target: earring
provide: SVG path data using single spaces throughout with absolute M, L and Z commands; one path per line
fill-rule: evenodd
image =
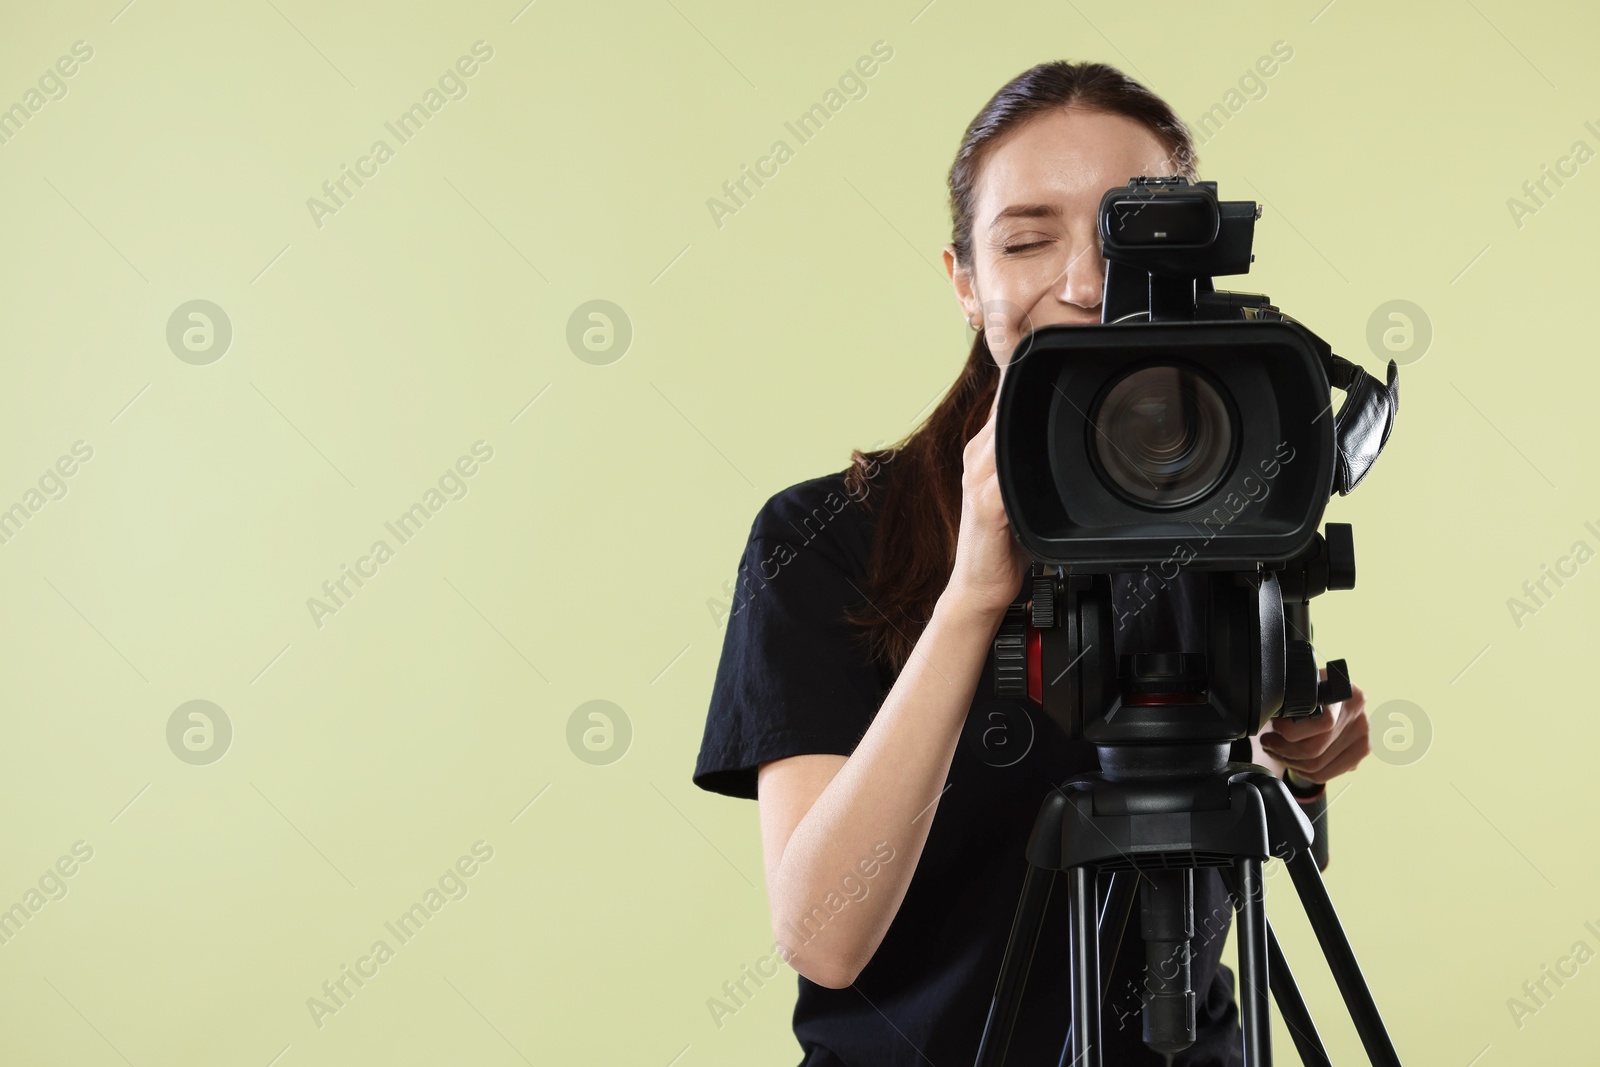
M 967 321 L 972 329 L 977 330 L 980 328 L 980 324 L 975 317 L 969 316 Z

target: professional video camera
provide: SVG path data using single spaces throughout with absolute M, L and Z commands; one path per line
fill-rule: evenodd
M 1348 494 L 1365 476 L 1389 437 L 1399 400 L 1396 363 L 1382 384 L 1258 294 L 1215 291 L 1211 278 L 1249 271 L 1257 204 L 1217 199 L 1216 183 L 1141 176 L 1103 195 L 1097 225 L 1107 267 L 1100 325 L 1044 326 L 1021 338 L 999 392 L 995 434 L 996 472 L 1014 535 L 1035 560 L 1025 603 L 1013 605 L 994 642 L 994 692 L 1039 708 L 1071 737 L 1096 745 L 1101 771 L 1072 779 L 1046 797 L 1029 844 L 1029 871 L 978 1059 L 979 1066 L 1002 1062 L 1054 873 L 1068 871 L 1074 996 L 1068 1063 L 1099 1063 L 1100 955 L 1118 944 L 1138 886 L 1147 959 L 1144 1039 L 1153 1049 L 1176 1053 L 1195 1040 L 1195 998 L 1188 967 L 1195 869 L 1218 866 L 1238 906 L 1242 1019 L 1247 1064 L 1268 1063 L 1268 980 L 1307 1064 L 1327 1061 L 1264 916 L 1261 865 L 1272 854 L 1284 858 L 1373 1063 L 1399 1063 L 1322 884 L 1310 821 L 1282 782 L 1254 764 L 1229 762 L 1230 743 L 1256 733 L 1273 715 L 1303 717 L 1351 694 L 1343 660 L 1332 661 L 1319 681 L 1306 605 L 1315 595 L 1355 585 L 1353 542 L 1348 524 L 1319 525 L 1331 493 Z M 1346 394 L 1335 414 L 1331 388 Z

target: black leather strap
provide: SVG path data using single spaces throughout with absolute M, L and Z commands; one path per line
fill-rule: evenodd
M 1361 481 L 1374 463 L 1390 434 L 1398 408 L 1398 370 L 1394 360 L 1388 361 L 1387 384 L 1379 381 L 1360 366 L 1329 351 L 1327 361 L 1327 371 L 1331 385 L 1345 392 L 1346 397 L 1334 419 L 1334 433 L 1338 456 L 1334 477 L 1334 490 L 1345 496 Z

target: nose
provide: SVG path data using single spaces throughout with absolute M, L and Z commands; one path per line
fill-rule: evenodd
M 1102 297 L 1105 265 L 1098 248 L 1098 242 L 1089 242 L 1074 253 L 1063 274 L 1058 287 L 1058 298 L 1065 303 L 1098 313 Z

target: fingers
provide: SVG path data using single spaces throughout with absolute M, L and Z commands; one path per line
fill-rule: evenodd
M 1321 714 L 1302 719 L 1272 718 L 1261 734 L 1264 745 L 1269 737 L 1288 748 L 1307 740 L 1324 739 L 1335 730 L 1338 719 L 1339 706 L 1335 704 L 1325 706 Z
M 995 469 L 994 451 L 992 446 L 993 422 L 992 418 L 968 442 L 963 452 L 964 479 L 976 484 L 990 477 Z
M 1277 735 L 1264 732 L 1261 737 L 1261 746 L 1264 752 L 1287 764 L 1292 762 L 1310 759 L 1320 755 L 1330 744 L 1332 737 L 1330 732 L 1302 740 L 1290 742 Z
M 1365 706 L 1365 695 L 1358 685 L 1351 684 L 1352 695 L 1348 700 L 1323 705 L 1322 714 L 1300 719 L 1273 718 L 1262 732 L 1262 739 L 1264 744 L 1268 736 L 1274 735 L 1283 742 L 1296 742 L 1322 737 L 1336 729 L 1345 716 L 1361 711 Z
M 987 420 L 966 444 L 963 451 L 964 473 L 967 479 L 984 480 L 991 476 L 995 470 L 994 450 L 992 445 L 1000 391 L 999 384 L 997 384 Z M 1001 367 L 1000 382 L 1003 383 L 1005 368 Z
M 998 404 L 1005 378 L 1010 368 L 1010 362 L 998 362 L 998 375 L 995 389 L 991 404 L 990 415 L 990 421 L 993 421 L 998 408 Z
M 1286 766 L 1314 782 L 1325 783 L 1332 778 L 1355 769 L 1370 752 L 1370 741 L 1366 716 L 1363 711 L 1350 717 L 1349 723 L 1351 728 L 1340 735 L 1326 752 L 1315 758 L 1303 761 L 1284 761 Z
M 1370 744 L 1364 743 L 1359 746 L 1353 745 L 1319 771 L 1312 773 L 1301 772 L 1302 776 L 1315 783 L 1324 784 L 1341 774 L 1354 771 L 1370 750 Z
M 1370 751 L 1369 724 L 1365 709 L 1365 692 L 1352 683 L 1350 699 L 1325 706 L 1322 715 L 1302 720 L 1274 719 L 1260 732 L 1262 750 L 1307 779 L 1320 783 L 1355 769 Z

